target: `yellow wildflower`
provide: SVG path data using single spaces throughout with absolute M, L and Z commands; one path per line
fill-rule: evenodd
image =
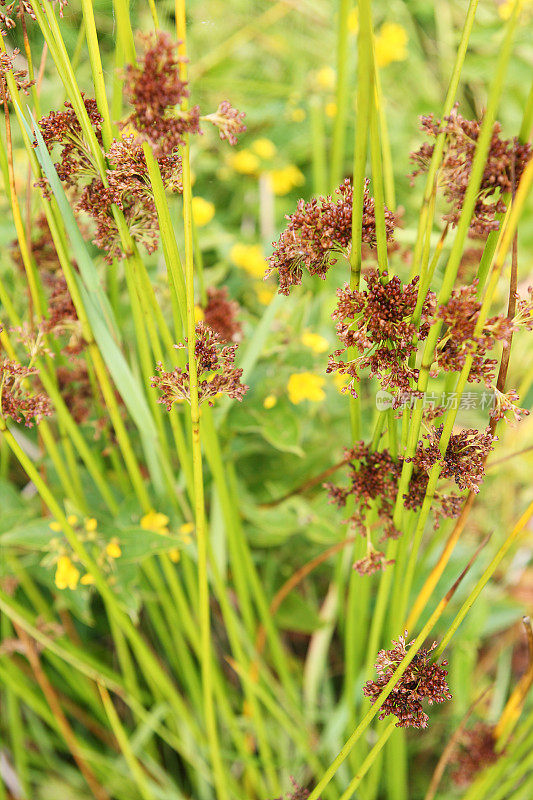
M 68 556 L 62 556 L 58 559 L 55 577 L 55 583 L 58 589 L 63 590 L 67 588 L 74 590 L 78 583 L 80 573 Z
M 201 306 L 195 304 L 194 309 L 194 318 L 196 323 L 203 321 L 205 317 L 204 311 Z
M 498 6 L 498 14 L 502 20 L 506 20 L 510 18 L 513 9 L 515 4 L 515 0 L 503 0 L 505 1 Z
M 324 66 L 315 73 L 315 77 L 316 83 L 319 88 L 326 90 L 330 90 L 334 88 L 336 80 L 336 73 L 334 69 L 330 66 Z
M 78 518 L 76 515 L 72 514 L 70 515 L 68 515 L 67 520 L 68 524 L 72 526 L 77 524 L 78 520 Z
M 353 34 L 357 34 L 359 29 L 358 10 L 357 8 L 353 8 L 349 13 L 348 18 L 348 29 L 349 33 Z
M 266 138 L 259 138 L 254 141 L 251 146 L 253 151 L 262 159 L 267 160 L 273 158 L 277 151 L 275 144 L 270 140 Z
M 182 535 L 190 535 L 194 530 L 195 526 L 193 522 L 186 522 L 181 525 L 179 529 L 179 533 Z
M 237 243 L 232 248 L 230 252 L 230 258 L 235 264 L 243 269 L 251 275 L 255 277 L 263 277 L 267 267 L 267 263 L 260 245 L 249 245 L 241 243 Z
M 192 214 L 194 222 L 197 227 L 201 227 L 206 225 L 213 219 L 215 212 L 215 207 L 213 203 L 198 196 L 192 198 Z
M 275 395 L 271 394 L 265 397 L 263 403 L 263 407 L 268 410 L 274 407 L 277 403 L 277 399 Z
M 408 34 L 400 24 L 387 22 L 382 25 L 378 35 L 375 37 L 375 56 L 378 67 L 384 67 L 395 61 L 404 61 L 407 57 L 407 50 Z
M 291 115 L 291 119 L 293 122 L 300 123 L 304 121 L 306 117 L 306 111 L 302 108 L 299 107 L 292 110 Z
M 326 396 L 323 388 L 325 381 L 324 377 L 307 372 L 302 373 L 293 373 L 290 377 L 287 386 L 289 400 L 294 404 L 298 404 L 305 400 L 313 402 L 322 402 Z
M 329 118 L 333 118 L 336 116 L 337 112 L 337 104 L 334 102 L 328 102 L 325 106 L 325 113 Z
M 267 173 L 269 178 L 272 190 L 276 195 L 280 196 L 285 195 L 295 187 L 301 185 L 305 182 L 305 178 L 299 169 L 294 165 L 289 165 L 283 168 L 272 170 Z
M 245 149 L 231 154 L 228 160 L 231 167 L 237 172 L 248 175 L 253 175 L 258 171 L 260 164 L 258 156 L 249 150 Z
M 92 532 L 96 531 L 97 527 L 97 520 L 94 518 L 86 518 L 84 523 L 85 529 L 88 532 Z
M 84 585 L 93 585 L 95 581 L 94 577 L 91 573 L 87 573 L 81 578 L 80 583 Z
M 49 524 L 49 528 L 54 531 L 57 532 L 62 531 L 62 527 L 60 523 L 56 521 L 54 521 Z
M 173 563 L 177 563 L 180 561 L 181 555 L 180 550 L 177 548 L 172 548 L 168 553 L 170 559 Z
M 258 285 L 260 286 L 256 286 L 256 291 L 257 297 L 259 301 L 262 305 L 268 305 L 273 298 L 275 294 L 275 290 L 271 287 L 263 285 Z
M 315 353 L 319 354 L 327 351 L 329 347 L 329 343 L 327 339 L 318 334 L 312 332 L 308 330 L 305 330 L 301 337 L 301 341 L 303 345 L 309 348 Z
M 106 554 L 111 558 L 115 559 L 121 557 L 122 553 L 120 546 L 119 541 L 115 536 L 106 546 Z
M 140 519 L 140 524 L 143 529 L 159 533 L 163 535 L 169 535 L 168 527 L 169 519 L 165 514 L 152 510 Z

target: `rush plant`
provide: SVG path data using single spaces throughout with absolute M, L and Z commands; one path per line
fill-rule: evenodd
M 130 800 L 332 800 L 528 799 L 533 791 L 531 572 L 531 332 L 533 328 L 531 215 L 533 100 L 530 4 L 519 0 L 388 4 L 359 0 L 331 3 L 235 3 L 236 22 L 220 0 L 134 3 L 24 0 L 1 4 L 0 83 L 3 112 L 0 159 L 4 187 L 0 281 L 0 733 L 0 798 Z M 335 67 L 310 59 L 325 35 L 335 42 Z M 402 87 L 416 98 L 402 109 L 393 98 Z

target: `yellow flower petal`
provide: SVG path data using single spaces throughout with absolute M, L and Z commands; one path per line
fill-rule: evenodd
M 196 323 L 204 321 L 205 317 L 205 314 L 203 310 L 200 305 L 195 305 L 194 310 L 194 318 Z
M 272 170 L 267 173 L 272 190 L 276 195 L 281 196 L 285 195 L 295 187 L 302 185 L 305 181 L 304 174 L 294 165 L 289 165 L 284 168 Z
M 56 521 L 49 523 L 49 528 L 54 531 L 58 532 L 62 530 L 62 527 L 60 523 Z
M 168 534 L 168 527 L 169 519 L 165 514 L 152 510 L 140 519 L 140 524 L 143 529 L 149 530 L 160 533 Z
M 337 112 L 337 104 L 334 102 L 328 102 L 325 106 L 325 113 L 329 118 L 333 118 L 336 116 Z
M 192 198 L 192 214 L 194 222 L 197 227 L 202 227 L 209 223 L 213 218 L 215 214 L 215 205 L 210 201 L 204 199 L 204 198 L 198 196 Z
M 270 140 L 266 138 L 259 138 L 254 141 L 251 146 L 253 151 L 262 159 L 267 160 L 273 158 L 277 151 L 275 144 Z
M 80 583 L 84 585 L 93 585 L 95 581 L 95 580 L 92 574 L 88 573 L 87 573 L 81 577 Z
M 236 243 L 232 248 L 230 252 L 230 258 L 235 264 L 243 269 L 251 275 L 255 277 L 263 277 L 267 268 L 267 262 L 264 256 L 263 250 L 260 245 L 251 245 L 240 243 Z
M 270 409 L 274 407 L 277 403 L 277 397 L 274 395 L 270 394 L 264 398 L 263 405 L 264 409 Z
M 242 174 L 253 175 L 259 170 L 260 165 L 260 161 L 257 155 L 248 150 L 245 149 L 231 154 L 228 160 L 231 167 L 237 172 Z
M 182 535 L 187 535 L 191 534 L 194 530 L 195 526 L 193 522 L 186 522 L 181 525 L 179 529 L 179 533 Z
M 315 81 L 319 88 L 326 90 L 330 90 L 335 87 L 336 77 L 336 73 L 334 69 L 330 66 L 324 66 L 318 70 L 315 74 Z
M 272 300 L 275 294 L 275 289 L 264 285 L 256 286 L 256 291 L 257 297 L 259 301 L 262 305 L 268 305 Z
M 71 560 L 68 556 L 62 556 L 58 559 L 54 581 L 58 589 L 63 590 L 67 588 L 74 590 L 78 583 L 80 572 L 73 564 Z
M 170 559 L 173 563 L 177 563 L 180 561 L 181 555 L 180 550 L 177 548 L 172 548 L 168 553 Z
M 407 49 L 408 35 L 405 29 L 400 25 L 396 23 L 387 22 L 382 25 L 378 35 L 375 37 L 375 52 L 376 62 L 379 67 L 384 67 L 395 61 L 404 61 L 407 57 Z
M 308 330 L 305 330 L 301 337 L 301 341 L 303 345 L 309 348 L 315 353 L 319 354 L 327 351 L 329 347 L 329 343 L 328 340 L 321 336 Z
M 113 539 L 106 545 L 106 554 L 111 558 L 115 559 L 121 557 L 122 553 L 119 543 L 117 539 Z
M 97 528 L 97 520 L 94 518 L 86 518 L 84 523 L 85 529 L 88 532 L 94 532 Z
M 67 521 L 71 526 L 76 525 L 78 521 L 78 517 L 76 515 L 72 514 L 67 517 Z
M 357 34 L 359 29 L 358 8 L 354 8 L 349 12 L 348 19 L 348 29 L 349 33 L 353 34 Z
M 325 394 L 323 387 L 325 383 L 325 378 L 308 372 L 301 373 L 293 373 L 290 377 L 287 385 L 287 389 L 290 401 L 294 404 L 298 404 L 306 400 L 313 402 L 320 402 L 324 400 Z

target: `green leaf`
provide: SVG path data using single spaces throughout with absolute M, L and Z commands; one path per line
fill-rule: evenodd
M 281 606 L 276 613 L 275 617 L 277 625 L 281 628 L 287 630 L 298 631 L 304 633 L 312 633 L 324 625 L 317 612 L 302 596 L 296 593 L 291 593 L 283 602 Z

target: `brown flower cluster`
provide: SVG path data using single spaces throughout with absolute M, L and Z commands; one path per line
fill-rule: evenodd
M 77 359 L 74 366 L 70 368 L 64 365 L 57 368 L 56 375 L 61 396 L 76 423 L 81 424 L 88 422 L 94 406 L 94 396 L 86 363 L 81 359 Z
M 433 429 L 423 437 L 427 442 L 419 441 L 414 461 L 419 468 L 429 472 L 434 465 L 442 459 L 441 478 L 453 480 L 461 490 L 469 490 L 477 493 L 485 475 L 484 467 L 487 455 L 492 450 L 495 438 L 489 429 L 483 432 L 473 429 L 466 429 L 451 435 L 443 458 L 439 446 L 443 425 Z
M 124 257 L 124 248 L 114 214 L 117 208 L 121 211 L 132 238 L 150 253 L 157 249 L 159 236 L 158 219 L 142 144 L 146 140 L 151 144 L 166 189 L 173 192 L 181 192 L 181 159 L 176 149 L 184 142 L 183 133 L 200 133 L 199 123 L 202 118 L 219 127 L 221 137 L 235 143 L 237 134 L 244 130 L 243 116 L 225 100 L 214 114 L 201 118 L 197 107 L 183 111 L 177 106 L 188 94 L 186 83 L 179 78 L 180 57 L 176 54 L 177 46 L 168 35 L 161 33 L 144 35 L 145 50 L 138 64 L 127 66 L 125 79 L 126 93 L 133 110 L 121 127 L 135 130 L 135 135 L 125 135 L 111 144 L 108 152 L 104 152 L 102 137 L 102 119 L 94 99 L 83 99 L 90 122 L 108 165 L 104 182 L 99 174 L 90 145 L 85 139 L 81 126 L 70 103 L 65 103 L 65 111 L 51 113 L 39 121 L 44 140 L 49 148 L 60 147 L 60 160 L 55 166 L 61 180 L 78 195 L 77 210 L 87 213 L 96 227 L 94 243 L 106 252 L 106 260 Z
M 442 372 L 452 372 L 461 371 L 468 356 L 472 356 L 472 364 L 469 375 L 469 380 L 478 383 L 482 382 L 490 387 L 494 379 L 497 360 L 488 358 L 486 353 L 493 349 L 497 341 L 501 341 L 504 346 L 508 346 L 512 333 L 517 328 L 513 321 L 502 315 L 492 317 L 486 321 L 479 335 L 474 337 L 474 333 L 482 304 L 476 299 L 477 279 L 470 286 L 462 286 L 453 290 L 450 301 L 436 310 L 435 318 L 444 321 L 445 330 L 437 345 L 435 361 L 431 372 L 434 376 Z
M 41 119 L 39 123 L 43 137 L 48 147 L 59 144 L 61 159 L 55 166 L 60 179 L 69 187 L 75 187 L 78 197 L 77 210 L 86 212 L 95 224 L 95 244 L 106 252 L 106 261 L 124 257 L 118 226 L 113 214 L 113 204 L 122 211 L 132 238 L 143 245 L 150 254 L 157 248 L 159 233 L 156 208 L 152 193 L 145 156 L 141 145 L 135 142 L 133 136 L 124 136 L 119 140 L 115 140 L 105 155 L 109 166 L 106 171 L 106 186 L 100 177 L 89 145 L 86 141 L 75 113 L 70 103 L 65 102 L 66 110 L 52 113 Z M 174 191 L 181 191 L 181 164 L 178 155 L 160 155 L 157 159 L 165 188 Z M 102 120 L 95 100 L 84 99 L 85 108 L 99 144 L 102 148 Z
M 65 111 L 51 113 L 39 121 L 43 138 L 49 148 L 55 145 L 60 146 L 60 161 L 54 165 L 61 180 L 69 187 L 74 187 L 79 198 L 76 209 L 87 213 L 95 225 L 95 244 L 106 252 L 106 260 L 123 257 L 124 253 L 117 223 L 113 214 L 113 205 L 122 211 L 132 238 L 152 253 L 157 247 L 159 235 L 157 213 L 149 179 L 145 156 L 141 145 L 135 141 L 133 136 L 124 136 L 111 144 L 109 152 L 105 154 L 108 165 L 106 172 L 106 186 L 100 177 L 89 145 L 86 141 L 74 110 L 67 100 Z M 181 191 L 181 162 L 179 156 L 161 154 L 157 159 L 165 188 L 171 191 Z M 103 151 L 102 136 L 102 119 L 94 99 L 84 99 L 84 104 L 97 139 Z
M 62 348 L 62 352 L 70 357 L 77 355 L 85 348 L 85 341 L 82 334 L 82 328 L 65 279 L 62 273 L 58 271 L 51 274 L 45 274 L 44 281 L 50 289 L 48 304 L 48 316 L 44 323 L 44 332 L 59 335 L 67 334 L 69 338 L 67 344 Z
M 245 115 L 232 107 L 229 101 L 223 101 L 214 113 L 201 117 L 198 105 L 186 110 L 178 108 L 189 93 L 187 82 L 180 80 L 180 64 L 183 60 L 177 53 L 177 45 L 168 34 L 160 31 L 141 35 L 140 37 L 144 52 L 136 65 L 127 65 L 125 77 L 125 90 L 127 98 L 134 109 L 122 125 L 134 127 L 140 136 L 151 143 L 157 155 L 165 154 L 170 155 L 184 142 L 184 133 L 201 134 L 200 121 L 205 120 L 218 127 L 221 139 L 227 139 L 231 145 L 236 144 L 238 135 L 245 130 L 243 120 Z
M 222 342 L 239 342 L 242 338 L 242 327 L 237 318 L 239 310 L 239 304 L 235 301 L 230 299 L 228 291 L 226 287 L 218 288 L 210 286 L 207 290 L 207 304 L 203 309 L 205 322 L 219 337 Z
M 223 393 L 234 399 L 241 401 L 248 387 L 241 383 L 242 369 L 233 367 L 237 345 L 222 344 L 218 335 L 211 328 L 199 322 L 196 326 L 195 347 L 195 356 L 198 379 L 198 394 L 200 403 L 206 401 L 212 406 L 214 398 Z M 160 390 L 162 394 L 158 399 L 170 411 L 175 402 L 185 401 L 190 402 L 190 390 L 189 363 L 186 364 L 184 369 L 177 367 L 171 372 L 165 372 L 160 361 L 157 366 L 158 375 L 153 377 L 151 386 Z M 185 344 L 175 345 L 179 349 L 185 348 Z
M 438 664 L 431 662 L 431 652 L 437 646 L 435 641 L 430 648 L 419 650 L 398 682 L 381 707 L 379 719 L 383 719 L 390 714 L 399 718 L 396 727 L 407 727 L 426 728 L 429 718 L 423 710 L 422 701 L 426 699 L 429 704 L 441 703 L 451 698 L 447 681 L 446 660 Z M 384 688 L 407 653 L 414 640 L 406 645 L 407 631 L 397 641 L 393 641 L 393 648 L 389 650 L 380 650 L 375 665 L 378 675 L 376 681 L 368 680 L 363 689 L 363 694 L 375 703 Z
M 2 417 L 8 417 L 19 423 L 23 422 L 27 427 L 31 427 L 40 421 L 43 417 L 52 415 L 52 410 L 49 399 L 44 393 L 30 394 L 23 384 L 28 378 L 39 373 L 36 369 L 22 365 L 16 361 L 5 358 L 0 361 L 0 396 Z
M 336 202 L 331 196 L 315 198 L 306 204 L 303 199 L 298 202 L 296 213 L 285 216 L 289 223 L 277 242 L 273 244 L 274 250 L 269 260 L 269 267 L 266 278 L 274 271 L 278 272 L 280 293 L 288 296 L 291 286 L 301 285 L 304 267 L 311 275 L 319 275 L 323 280 L 328 270 L 341 254 L 347 255 L 351 246 L 353 189 L 347 178 L 344 183 L 335 191 L 339 198 Z M 368 194 L 368 181 L 364 192 L 362 242 L 372 246 L 376 244 L 374 199 Z M 386 230 L 388 239 L 392 239 L 394 222 L 394 216 L 386 209 Z
M 381 551 L 371 548 L 367 555 L 361 559 L 356 561 L 352 566 L 360 575 L 370 575 L 380 570 L 384 569 L 388 566 L 394 563 L 394 560 L 387 560 L 385 554 Z
M 290 779 L 292 784 L 293 790 L 286 796 L 288 800 L 306 800 L 310 793 L 308 790 L 296 782 L 292 775 Z M 275 799 L 276 800 L 283 800 L 283 796 Z
M 518 139 L 507 140 L 500 138 L 501 126 L 497 121 L 494 125 L 487 159 L 470 226 L 470 235 L 475 238 L 484 238 L 493 230 L 497 230 L 499 226 L 496 216 L 507 211 L 503 195 L 513 192 L 531 155 L 531 144 L 520 144 Z M 446 138 L 440 177 L 444 190 L 444 195 L 450 207 L 443 219 L 455 226 L 459 220 L 471 174 L 473 161 L 482 121 L 464 119 L 455 108 L 449 117 L 440 120 L 431 115 L 421 117 L 421 128 L 429 137 L 436 138 L 440 132 L 445 132 Z M 418 150 L 411 154 L 411 159 L 417 166 L 411 177 L 426 172 L 433 154 L 434 145 L 425 142 Z
M 455 754 L 454 759 L 455 767 L 451 777 L 458 786 L 465 786 L 471 783 L 476 774 L 483 768 L 495 763 L 502 754 L 495 751 L 495 740 L 493 734 L 493 727 L 483 722 L 478 722 L 475 726 L 463 733 L 460 740 L 458 750 Z
M 417 302 L 418 288 L 418 278 L 414 278 L 410 283 L 404 285 L 396 275 L 389 280 L 386 273 L 381 276 L 373 269 L 365 277 L 368 289 L 361 291 L 353 290 L 347 285 L 337 291 L 338 303 L 332 316 L 337 322 L 337 334 L 343 346 L 330 357 L 327 372 L 338 371 L 351 377 L 350 390 L 353 396 L 357 396 L 355 387 L 361 369 L 368 368 L 371 375 L 378 376 L 384 389 L 392 390 L 397 389 L 403 394 L 412 392 L 412 384 L 418 380 L 418 370 L 409 365 L 409 359 L 416 349 L 415 342 L 425 340 L 429 331 L 429 320 L 434 308 L 435 296 L 430 292 L 426 298 L 422 310 L 421 323 L 418 328 L 410 321 Z M 344 361 L 340 358 L 352 348 L 360 354 L 356 359 Z
M 354 447 L 345 451 L 345 456 L 349 470 L 347 486 L 337 486 L 331 483 L 325 484 L 331 501 L 341 508 L 345 507 L 348 497 L 353 496 L 355 500 L 355 510 L 351 519 L 362 535 L 366 534 L 365 521 L 366 515 L 373 504 L 378 514 L 379 522 L 384 532 L 382 539 L 395 538 L 400 534 L 393 524 L 393 511 L 398 492 L 398 484 L 402 470 L 404 458 L 393 459 L 388 450 L 374 451 L 361 441 L 356 443 Z M 419 459 L 417 452 L 408 491 L 403 498 L 404 506 L 412 511 L 420 508 L 423 502 L 428 482 L 424 459 Z M 460 512 L 463 499 L 455 495 L 446 495 L 436 492 L 434 508 L 436 527 L 441 516 L 456 517 Z M 366 559 L 362 559 L 361 570 L 367 566 Z
M 26 70 L 18 70 L 14 68 L 15 59 L 21 51 L 15 47 L 11 54 L 4 52 L 0 52 L 0 85 L 2 92 L 2 100 L 7 103 L 11 102 L 10 92 L 9 92 L 5 75 L 7 72 L 12 71 L 14 81 L 18 90 L 27 95 L 31 86 L 35 84 L 35 80 L 29 80 L 28 75 Z M 2 21 L 0 14 L 0 25 Z

